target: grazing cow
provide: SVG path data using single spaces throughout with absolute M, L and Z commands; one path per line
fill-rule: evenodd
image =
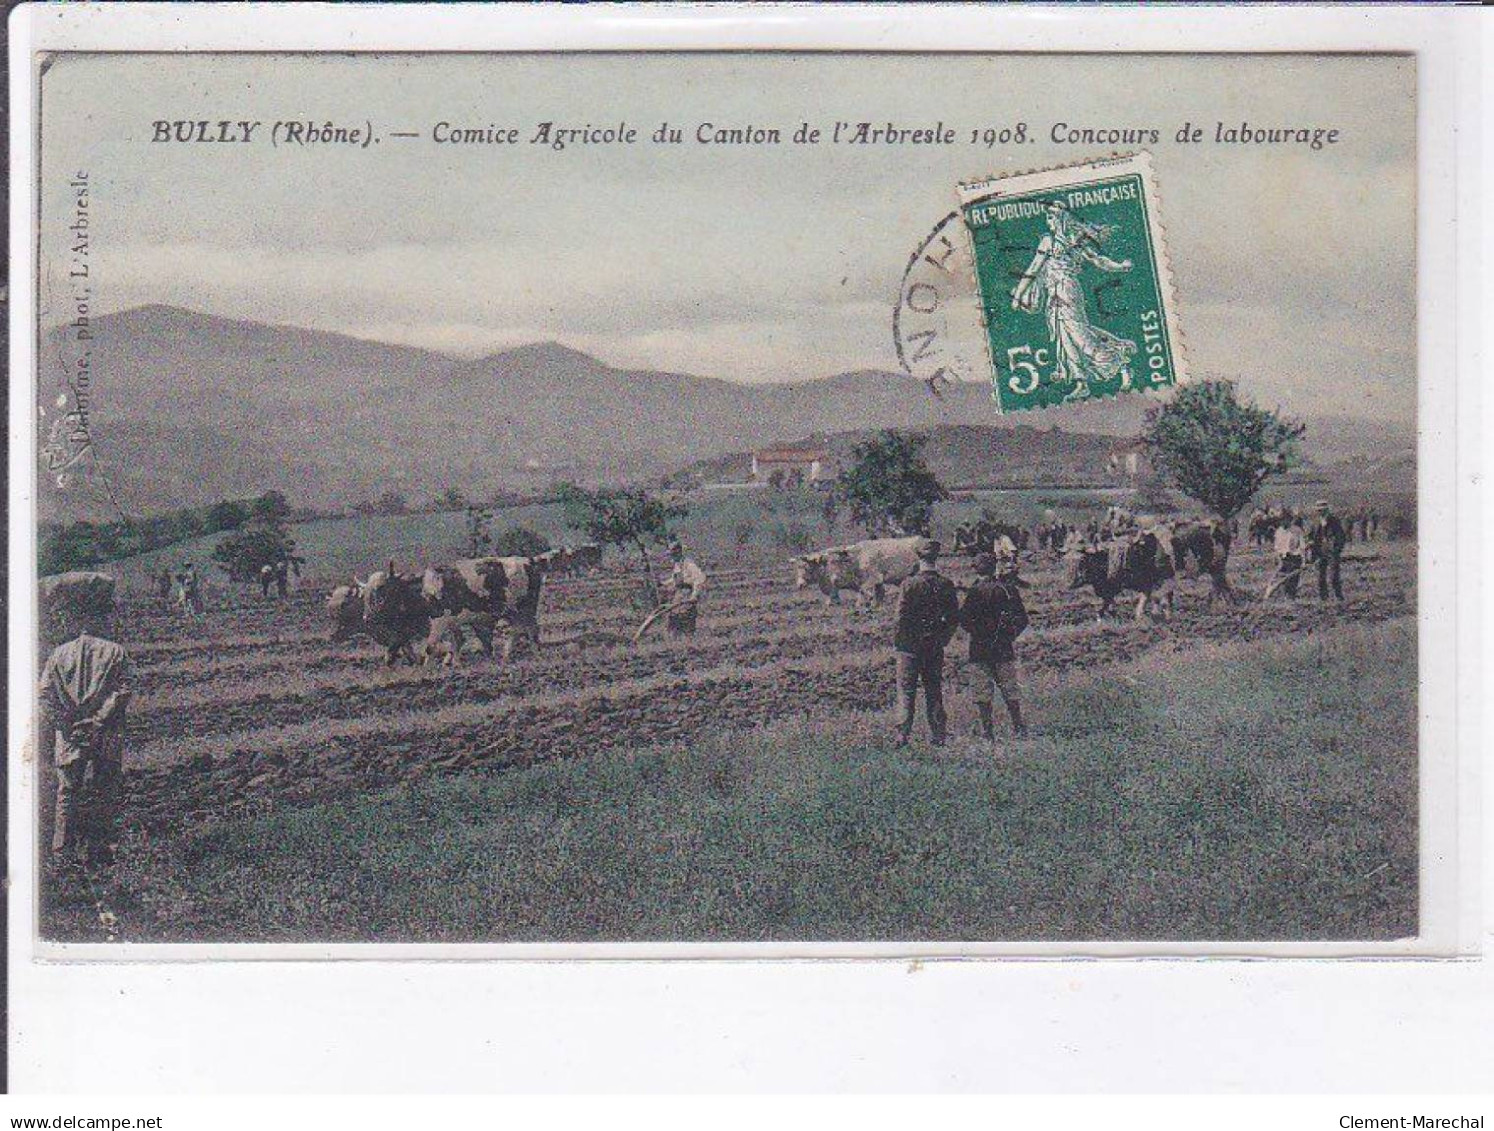
M 1100 620 L 1110 611 L 1116 598 L 1125 590 L 1140 594 L 1135 615 L 1139 620 L 1151 607 L 1159 590 L 1165 590 L 1165 606 L 1158 600 L 1161 615 L 1165 617 L 1173 605 L 1172 582 L 1175 576 L 1174 561 L 1163 540 L 1153 530 L 1137 534 L 1133 539 L 1118 539 L 1097 547 L 1086 545 L 1074 538 L 1064 553 L 1068 588 L 1075 589 L 1089 585 L 1101 600 Z
M 886 584 L 897 585 L 917 571 L 918 560 L 915 551 L 922 537 L 910 537 L 866 540 L 842 547 L 834 547 L 796 559 L 796 588 L 803 589 L 815 584 L 834 603 L 839 603 L 839 593 L 846 590 L 857 591 L 859 605 L 881 605 Z
M 386 649 L 386 663 L 392 667 L 401 657 L 413 665 L 416 661 L 413 643 L 429 634 L 430 613 L 420 594 L 419 578 L 400 576 L 392 569 L 373 573 L 366 582 L 355 578 L 354 586 L 338 586 L 329 597 L 327 607 L 334 625 L 332 642 L 342 642 L 360 634 L 368 636 Z

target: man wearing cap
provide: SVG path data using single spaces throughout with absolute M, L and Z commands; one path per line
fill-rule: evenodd
M 907 745 L 912 729 L 919 685 L 924 689 L 926 711 L 934 746 L 942 745 L 946 739 L 947 719 L 942 692 L 944 650 L 959 624 L 959 602 L 955 586 L 936 569 L 941 547 L 939 542 L 925 539 L 914 550 L 919 560 L 918 570 L 902 587 L 898 604 L 895 642 L 900 709 L 899 746 Z
M 51 746 L 57 776 L 52 846 L 53 857 L 64 858 L 81 847 L 87 864 L 108 864 L 112 858 L 111 842 L 117 818 L 122 769 L 125 708 L 131 693 L 126 687 L 127 659 L 124 647 L 105 636 L 110 630 L 111 614 L 101 609 L 70 610 L 65 618 L 77 634 L 51 652 L 41 676 L 39 734 L 44 747 Z
M 999 690 L 1008 711 L 1015 734 L 1020 737 L 1026 734 L 1020 707 L 1019 671 L 1016 660 L 1015 639 L 1027 628 L 1029 621 L 1017 579 L 1018 563 L 1016 553 L 996 554 L 982 553 L 975 558 L 974 567 L 979 579 L 968 589 L 960 614 L 960 622 L 970 636 L 970 662 L 986 676 L 977 683 L 976 704 L 983 736 L 994 742 L 993 690 Z
M 705 588 L 707 579 L 702 567 L 686 556 L 681 542 L 676 541 L 671 544 L 669 552 L 674 566 L 666 582 L 666 592 L 669 603 L 677 606 L 667 614 L 666 625 L 670 636 L 691 635 L 697 630 L 699 602 Z
M 1343 525 L 1337 516 L 1332 513 L 1326 500 L 1320 500 L 1315 504 L 1316 516 L 1308 536 L 1309 546 L 1316 564 L 1320 601 L 1328 600 L 1330 580 L 1333 593 L 1338 601 L 1344 601 L 1341 583 L 1341 557 L 1347 538 Z

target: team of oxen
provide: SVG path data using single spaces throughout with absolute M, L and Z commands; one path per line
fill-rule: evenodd
M 334 590 L 328 601 L 336 642 L 366 635 L 384 648 L 387 662 L 459 664 L 465 637 L 470 633 L 486 656 L 500 651 L 504 660 L 539 645 L 539 602 L 546 577 L 593 570 L 601 564 L 600 546 L 587 544 L 530 556 L 470 557 L 416 573 L 400 573 L 394 565 Z M 1136 515 L 1112 506 L 1103 520 L 1085 527 L 1046 523 L 1033 533 L 1004 523 L 972 525 L 956 533 L 955 553 L 973 553 L 983 549 L 1019 555 L 1032 545 L 1063 560 L 1068 589 L 1090 588 L 1100 600 L 1098 615 L 1104 618 L 1124 594 L 1136 594 L 1135 616 L 1168 616 L 1173 612 L 1176 578 L 1192 571 L 1211 580 L 1209 603 L 1228 593 L 1225 572 L 1231 533 L 1223 522 L 1196 519 L 1168 520 Z M 817 588 L 833 604 L 850 592 L 861 607 L 878 605 L 918 567 L 919 536 L 867 539 L 794 558 L 797 589 Z
M 334 625 L 333 640 L 339 642 L 364 634 L 386 649 L 386 663 L 439 661 L 451 667 L 459 663 L 465 636 L 470 632 L 486 655 L 495 653 L 494 638 L 501 635 L 503 658 L 511 658 L 518 650 L 539 644 L 539 605 L 546 576 L 595 570 L 602 563 L 601 547 L 590 543 L 529 556 L 493 556 L 462 559 L 418 573 L 400 573 L 392 560 L 386 569 L 334 589 L 327 604 Z
M 1190 570 L 1210 579 L 1209 602 L 1227 595 L 1226 566 L 1231 537 L 1227 525 L 1216 520 L 1163 520 L 1111 507 L 1103 522 L 1081 527 L 1046 522 L 1035 531 L 1039 552 L 1048 551 L 1063 560 L 1068 589 L 1091 588 L 1100 600 L 1099 617 L 1110 614 L 1115 601 L 1125 593 L 1137 594 L 1136 618 L 1150 614 L 1166 617 L 1173 611 L 1176 579 Z M 917 549 L 921 536 L 870 539 L 795 558 L 798 589 L 817 588 L 833 603 L 839 603 L 841 593 L 851 592 L 861 606 L 881 604 L 888 587 L 895 587 L 918 569 Z M 991 549 L 1016 557 L 1033 542 L 1026 530 L 1005 524 L 983 523 L 956 533 L 955 553 L 971 553 Z

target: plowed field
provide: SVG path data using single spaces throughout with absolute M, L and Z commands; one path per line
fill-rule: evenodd
M 126 822 L 158 832 L 210 817 L 332 797 L 426 774 L 501 767 L 683 739 L 716 730 L 752 728 L 784 717 L 887 711 L 893 702 L 892 605 L 871 612 L 826 605 L 816 592 L 795 592 L 787 565 L 715 567 L 697 636 L 667 640 L 660 629 L 636 646 L 627 641 L 638 620 L 628 595 L 636 583 L 623 571 L 549 580 L 545 589 L 540 650 L 507 664 L 469 652 L 459 669 L 387 667 L 372 643 L 330 644 L 322 601 L 333 579 L 309 580 L 286 601 L 261 601 L 257 589 L 232 594 L 199 621 L 186 622 L 149 603 L 126 604 L 120 628 L 134 664 L 126 782 Z M 1029 554 L 1023 569 L 1033 626 L 1021 643 L 1028 680 L 1059 680 L 1076 669 L 1129 663 L 1145 679 L 1148 654 L 1176 654 L 1203 642 L 1319 632 L 1344 624 L 1377 622 L 1415 612 L 1415 544 L 1378 542 L 1354 546 L 1343 568 L 1347 603 L 1319 605 L 1312 576 L 1298 599 L 1258 602 L 1271 565 L 1257 549 L 1238 547 L 1230 564 L 1240 602 L 1209 609 L 1205 580 L 1183 578 L 1175 616 L 1163 624 L 1120 617 L 1098 624 L 1092 595 L 1065 589 L 1057 561 Z M 969 730 L 968 696 L 960 692 L 961 636 L 950 650 L 954 726 Z M 971 579 L 967 561 L 945 563 L 957 581 Z

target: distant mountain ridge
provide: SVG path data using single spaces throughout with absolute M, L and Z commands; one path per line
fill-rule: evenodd
M 141 513 L 282 489 L 299 505 L 340 506 L 393 489 L 418 503 L 451 486 L 479 499 L 497 490 L 536 490 L 562 478 L 599 482 L 656 476 L 708 458 L 810 435 L 897 428 L 1059 426 L 1066 432 L 1133 435 L 1150 401 L 1140 396 L 1070 407 L 1014 421 L 997 415 L 982 385 L 955 385 L 938 398 L 903 374 L 865 369 L 808 381 L 752 384 L 667 372 L 617 368 L 555 341 L 522 346 L 474 359 L 299 327 L 260 323 L 156 305 L 100 316 L 92 326 L 93 434 L 101 466 L 126 510 Z M 42 498 L 43 517 L 103 517 L 64 492 Z M 43 365 L 61 365 L 62 350 L 43 350 Z

